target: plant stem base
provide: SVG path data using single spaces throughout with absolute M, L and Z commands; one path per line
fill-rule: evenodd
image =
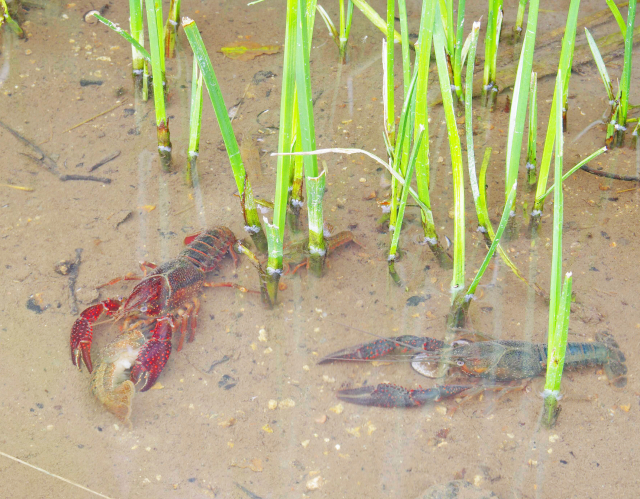
M 531 214 L 530 218 L 528 230 L 528 234 L 530 239 L 535 239 L 538 237 L 540 229 L 541 214 Z
M 544 400 L 543 412 L 542 416 L 541 423 L 545 428 L 550 429 L 556 425 L 558 417 L 561 411 L 561 407 L 558 406 L 556 397 L 551 396 L 547 396 Z
M 451 270 L 453 267 L 453 262 L 450 256 L 442 247 L 438 241 L 435 243 L 427 243 L 430 249 L 438 262 L 439 266 L 443 269 L 447 270 Z
M 163 122 L 160 123 L 157 128 L 158 148 L 160 159 L 163 170 L 167 172 L 170 171 L 171 165 L 171 148 L 170 135 L 168 123 L 168 118 L 166 124 Z

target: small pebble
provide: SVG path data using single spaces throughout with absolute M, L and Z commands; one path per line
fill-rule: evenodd
M 351 435 L 357 438 L 361 437 L 360 436 L 360 427 L 356 427 L 352 428 L 346 428 L 346 432 Z
M 279 408 L 291 408 L 296 406 L 295 401 L 292 399 L 288 398 L 279 402 L 278 405 Z
M 268 407 L 270 410 L 274 410 L 277 408 L 278 404 L 278 403 L 276 400 L 272 399 L 268 401 Z
M 363 177 L 362 176 L 359 180 L 359 182 L 364 183 L 368 180 L 367 179 Z
M 258 339 L 260 342 L 267 342 L 267 333 L 265 329 L 263 328 L 259 330 L 259 334 Z
M 301 442 L 301 445 L 304 447 L 302 448 L 307 448 L 310 442 L 310 440 L 305 440 Z
M 335 413 L 336 414 L 341 414 L 344 410 L 344 406 L 340 403 L 335 406 L 328 409 L 330 410 L 330 411 Z
M 559 440 L 559 436 L 556 434 L 549 436 L 549 442 L 554 443 L 558 441 Z
M 320 488 L 322 484 L 322 479 L 320 475 L 317 476 L 307 481 L 306 486 L 307 490 L 311 491 L 312 490 L 316 490 Z
M 326 414 L 322 414 L 322 415 L 315 419 L 315 422 L 319 424 L 323 424 L 326 422 L 327 418 Z

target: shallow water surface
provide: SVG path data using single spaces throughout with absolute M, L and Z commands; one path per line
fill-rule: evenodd
M 401 238 L 404 255 L 396 265 L 403 284 L 398 287 L 389 277 L 386 260 L 390 235 L 376 230 L 380 212 L 375 199 L 384 199 L 389 180 L 376 163 L 363 156 L 325 156 L 328 178 L 325 217 L 338 231 L 350 229 L 363 247 L 348 244 L 331 255 L 323 280 L 302 271 L 284 277 L 279 306 L 267 311 L 256 295 L 223 288 L 206 290 L 195 340 L 172 354 L 156 388 L 135 396 L 130 429 L 122 424 L 89 394 L 89 373 L 75 370 L 69 354 L 69 333 L 76 316 L 72 288 L 79 312 L 97 300 L 130 292 L 130 281 L 95 291 L 96 286 L 138 269 L 139 260 L 161 262 L 178 255 L 184 236 L 204 227 L 223 225 L 245 238 L 235 185 L 210 104 L 205 100 L 199 162 L 201 184 L 198 191 L 185 187 L 181 172 L 186 160 L 192 52 L 180 31 L 177 58 L 167 62 L 174 173 L 161 173 L 157 156 L 152 103 L 134 103 L 130 78 L 131 53 L 122 40 L 104 26 L 84 24 L 82 14 L 98 5 L 83 0 L 29 10 L 26 42 L 4 31 L 0 64 L 0 120 L 46 152 L 61 175 L 83 175 L 102 158 L 120 151 L 119 156 L 90 173 L 112 182 L 60 181 L 32 149 L 0 127 L 0 253 L 1 257 L 0 370 L 1 396 L 0 477 L 3 497 L 96 497 L 93 493 L 7 458 L 11 456 L 110 498 L 245 497 L 420 497 L 431 486 L 462 478 L 501 498 L 634 496 L 638 488 L 640 315 L 638 311 L 638 185 L 577 173 L 565 183 L 564 270 L 573 272 L 575 296 L 568 340 L 589 342 L 601 330 L 612 333 L 627 356 L 628 384 L 623 390 L 610 386 L 603 371 L 593 368 L 564 375 L 559 423 L 552 431 L 539 428 L 542 378 L 498 400 L 493 395 L 410 410 L 392 410 L 337 403 L 336 389 L 390 381 L 411 388 L 434 385 L 402 363 L 316 364 L 323 355 L 374 338 L 348 325 L 382 336 L 410 334 L 443 338 L 451 273 L 441 270 L 421 241 L 420 213 L 409 207 Z M 228 108 L 240 103 L 233 123 L 257 197 L 273 198 L 281 79 L 282 53 L 240 62 L 224 58 L 218 49 L 243 37 L 260 43 L 283 44 L 284 1 L 266 1 L 251 7 L 236 1 L 183 1 L 183 14 L 195 19 L 209 50 Z M 347 65 L 338 65 L 337 50 L 318 15 L 314 35 L 311 65 L 318 147 L 359 147 L 383 156 L 380 35 L 356 10 Z M 549 306 L 496 258 L 485 277 L 469 317 L 473 328 L 499 338 L 545 342 Z M 608 104 L 595 66 L 585 64 L 572 76 L 565 155 L 566 169 L 602 145 L 604 127 L 583 128 L 600 119 Z M 526 278 L 549 290 L 552 201 L 548 202 L 536 244 L 525 236 L 533 195 L 522 188 L 517 216 L 523 236 L 504 245 Z M 477 162 L 487 144 L 495 148 L 487 182 L 490 212 L 496 225 L 502 210 L 504 154 L 508 116 L 503 93 L 493 114 L 476 113 Z M 440 237 L 453 234 L 449 155 L 442 107 L 431 110 L 432 205 Z M 471 278 L 485 256 L 469 190 L 467 194 L 467 279 Z M 639 153 L 625 147 L 598 158 L 591 166 L 626 175 L 638 175 Z M 214 281 L 231 281 L 257 290 L 257 274 L 245 258 L 236 269 L 227 257 Z M 562 26 L 568 2 L 563 1 L 540 14 L 540 33 Z M 539 82 L 540 145 L 545 131 L 554 79 Z M 118 332 L 109 323 L 96 326 L 94 357 Z M 82 258 L 75 282 L 53 270 L 58 262 L 77 258 Z M 125 3 L 112 2 L 104 15 L 126 27 L 128 14 Z M 420 2 L 408 2 L 412 32 L 418 30 Z M 505 33 L 511 29 L 517 2 L 506 2 Z M 581 18 L 607 6 L 591 0 L 581 7 Z M 635 55 L 631 88 L 640 88 L 640 59 Z M 486 6 L 472 5 L 468 18 L 479 19 Z M 609 63 L 613 79 L 619 77 L 622 59 Z M 324 7 L 337 19 L 336 1 Z M 612 29 L 610 24 L 595 31 L 602 36 Z M 4 184 L 29 187 L 31 191 L 16 190 Z M 385 2 L 371 2 L 380 13 Z

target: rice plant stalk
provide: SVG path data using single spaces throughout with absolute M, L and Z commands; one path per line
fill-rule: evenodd
M 625 47 L 623 69 L 620 84 L 620 90 L 619 109 L 616 127 L 616 145 L 620 147 L 623 144 L 626 130 L 628 109 L 629 109 L 629 94 L 631 83 L 632 52 L 633 48 L 633 39 L 635 20 L 636 4 L 636 0 L 629 0 L 627 19 L 626 33 L 624 33 L 625 41 Z
M 462 72 L 464 63 L 463 56 L 463 46 L 464 24 L 466 0 L 459 0 L 458 3 L 457 29 L 455 39 L 454 51 L 452 55 L 453 75 L 453 87 L 457 100 L 462 103 L 464 103 L 462 81 Z
M 5 21 L 10 28 L 18 37 L 22 39 L 25 37 L 24 32 L 20 26 L 11 16 L 7 5 L 5 0 L 0 0 L 0 27 Z
M 559 99 L 558 94 L 554 91 L 551 109 L 539 172 L 535 198 L 533 210 L 531 214 L 530 229 L 533 233 L 537 230 L 544 205 L 544 200 L 542 197 L 547 190 L 546 186 L 548 177 L 556 133 L 555 126 L 557 121 L 552 118 L 564 100 Z M 580 0 L 571 0 L 566 23 L 565 34 L 563 38 L 558 70 L 566 78 L 570 78 L 577 24 L 577 19 Z M 563 89 L 568 88 L 563 81 Z
M 466 317 L 471 301 L 474 297 L 475 292 L 496 250 L 501 248 L 499 244 L 505 229 L 508 223 L 511 203 L 515 200 L 517 188 L 517 182 L 512 188 L 507 198 L 500 222 L 487 253 L 483 261 L 472 282 L 467 289 L 465 293 L 460 293 L 454 297 L 448 322 L 448 328 L 454 328 L 465 327 L 466 323 Z
M 352 22 L 354 5 L 351 0 L 347 0 L 346 12 L 344 6 L 344 0 L 340 0 L 339 6 L 340 10 L 340 33 L 339 46 L 340 62 L 345 65 L 346 59 L 347 46 Z
M 497 56 L 502 18 L 502 0 L 489 0 L 489 5 L 486 36 L 485 41 L 485 61 L 483 77 L 482 99 L 486 107 L 492 107 L 498 92 L 496 81 Z
M 139 53 L 143 60 L 147 62 L 151 62 L 151 56 L 149 53 L 137 39 L 121 28 L 116 24 L 100 15 L 96 10 L 90 14 L 97 19 L 106 26 L 118 34 L 129 43 L 132 45 L 132 49 L 135 49 L 137 53 Z
M 547 348 L 547 369 L 545 385 L 543 392 L 544 403 L 543 408 L 542 423 L 545 427 L 550 428 L 554 426 L 559 414 L 558 402 L 562 376 L 568 340 L 568 330 L 571 304 L 572 284 L 572 275 L 569 271 L 565 276 L 556 322 L 556 328 L 553 335 L 553 340 L 549 337 Z
M 414 76 L 410 82 L 407 95 L 404 100 L 396 137 L 395 149 L 390 153 L 392 167 L 402 179 L 406 171 L 408 160 L 408 154 L 405 154 L 410 146 L 412 127 L 411 118 L 414 114 L 415 104 L 415 88 L 418 74 L 414 72 Z M 401 193 L 398 187 L 399 183 L 395 176 L 392 180 L 392 192 L 389 225 L 389 231 L 393 232 L 396 226 L 399 204 Z
M 203 77 L 202 73 L 199 69 L 196 58 L 193 59 L 193 67 L 190 106 L 189 137 L 188 155 L 185 173 L 185 180 L 188 186 L 193 186 L 199 184 L 199 176 L 196 166 L 199 153 L 199 147 L 202 113 L 203 91 Z
M 364 14 L 367 19 L 384 34 L 388 37 L 388 23 L 384 21 L 370 5 L 364 0 L 351 0 L 356 7 Z M 392 39 L 394 39 L 395 43 L 401 43 L 401 36 L 398 32 L 394 30 Z
M 158 34 L 158 17 L 162 17 L 161 5 L 155 0 L 145 0 L 150 47 L 151 65 L 153 76 L 152 80 L 154 97 L 154 104 L 156 116 L 158 147 L 162 168 L 166 171 L 170 171 L 171 161 L 171 147 L 168 116 L 166 116 L 164 91 L 164 62 L 162 41 Z
M 393 39 L 394 32 L 395 0 L 387 0 L 387 20 L 386 43 L 383 44 L 383 71 L 385 79 L 383 88 L 386 124 L 386 131 L 389 143 L 393 146 L 396 142 L 394 137 L 395 131 L 394 78 L 394 43 L 389 42 Z
M 181 0 L 171 0 L 167 21 L 164 30 L 164 38 L 165 58 L 175 58 L 175 45 L 177 33 L 177 30 L 179 26 Z
M 517 13 L 516 18 L 516 22 L 513 29 L 513 35 L 514 41 L 518 41 L 521 36 L 525 10 L 528 0 L 519 0 Z
M 486 197 L 486 174 L 492 150 L 489 146 L 485 151 L 478 181 L 479 193 L 478 201 L 476 207 L 479 225 L 478 230 L 483 234 L 487 247 L 491 247 L 496 237 L 496 233 L 494 231 L 490 220 L 489 215 Z M 510 258 L 502 246 L 500 244 L 497 249 L 502 260 L 511 270 L 516 277 L 529 286 L 540 296 L 544 296 L 544 292 L 537 284 L 529 282 L 522 274 Z
M 472 194 L 479 220 L 481 211 L 479 204 L 479 190 L 477 180 L 475 155 L 473 133 L 473 114 L 472 110 L 473 100 L 473 77 L 477 45 L 480 27 L 480 22 L 474 22 L 471 34 L 471 40 L 470 47 L 467 59 L 467 69 L 465 83 L 465 95 L 464 99 L 465 109 L 465 134 L 467 146 L 467 161 Z
M 567 339 L 567 334 L 570 306 L 570 292 L 571 282 L 569 273 L 566 283 L 563 302 L 561 294 L 562 256 L 563 199 L 562 179 L 563 145 L 562 116 L 557 108 L 553 117 L 556 127 L 554 174 L 557 184 L 554 193 L 553 242 L 549 314 L 547 376 L 544 395 L 544 403 L 543 424 L 548 427 L 553 426 L 557 417 L 557 404 Z M 563 87 L 562 70 L 557 75 L 555 92 L 558 97 L 558 102 L 562 102 Z
M 341 64 L 346 64 L 346 59 L 347 47 L 352 21 L 354 4 L 353 4 L 352 0 L 346 0 L 347 4 L 345 10 L 345 0 L 339 0 L 339 19 L 340 17 L 339 31 L 335 26 L 329 15 L 321 5 L 317 5 L 317 9 L 325 23 L 331 35 L 339 50 L 339 60 Z
M 465 248 L 465 234 L 463 168 L 460 139 L 457 128 L 452 93 L 445 52 L 445 37 L 442 22 L 436 10 L 435 31 L 433 37 L 438 73 L 444 108 L 449 139 L 453 179 L 454 213 L 454 238 L 453 277 L 451 285 L 452 299 L 452 305 L 458 294 L 462 292 L 465 282 L 465 264 L 464 260 Z
M 395 229 L 392 236 L 388 260 L 390 274 L 397 283 L 399 280 L 395 271 L 394 265 L 397 255 L 398 244 L 402 226 L 403 219 L 406 207 L 412 177 L 416 162 L 417 154 L 423 140 L 425 130 L 422 127 L 418 132 L 409 160 L 404 178 L 404 184 L 402 189 Z
M 529 114 L 528 137 L 527 160 L 526 164 L 527 180 L 528 184 L 532 187 L 535 186 L 537 178 L 537 93 L 537 73 L 533 72 L 531 78 L 529 97 Z
M 287 0 L 287 5 L 283 68 L 282 73 L 283 77 L 282 81 L 278 151 L 274 203 L 273 224 L 267 224 L 265 229 L 268 243 L 268 254 L 266 284 L 268 304 L 274 306 L 277 300 L 278 285 L 283 267 L 283 242 L 289 187 L 290 172 L 292 160 L 291 156 L 283 153 L 290 153 L 295 134 L 294 121 L 295 82 L 296 78 L 295 68 L 296 54 L 295 46 L 297 38 L 297 0 Z
M 298 0 L 297 10 L 296 51 L 295 67 L 296 77 L 297 101 L 299 112 L 300 134 L 299 138 L 303 151 L 315 151 L 315 133 L 309 63 L 309 47 L 306 8 L 305 0 Z M 318 175 L 317 155 L 304 155 L 303 159 L 305 174 L 305 181 L 307 189 L 309 230 L 309 270 L 318 276 L 322 275 L 324 260 L 326 253 L 323 232 L 323 218 L 322 201 L 326 179 L 325 173 Z
M 403 77 L 403 92 L 405 105 L 402 111 L 404 114 L 407 102 L 413 107 L 414 103 L 409 97 L 411 82 L 411 66 L 410 62 L 407 13 L 405 0 L 398 0 L 402 42 L 401 44 Z M 398 136 L 394 139 L 396 140 L 393 158 L 393 164 L 402 177 L 405 174 L 409 158 L 410 140 L 408 135 L 402 137 L 401 141 L 402 147 L 398 147 L 399 141 Z M 397 218 L 401 193 L 398 183 L 395 179 L 392 179 L 392 190 L 389 221 L 389 230 L 394 231 L 397 224 Z M 410 129 L 407 129 L 408 115 L 401 119 L 405 124 L 404 131 L 398 128 L 398 134 L 405 133 L 410 133 Z M 393 72 L 387 74 L 393 78 Z
M 507 196 L 517 179 L 520 163 L 521 151 L 531 76 L 537 28 L 539 0 L 530 0 L 529 5 L 527 26 L 520 57 L 513 94 L 509 123 L 506 153 L 505 196 Z M 507 230 L 508 238 L 516 238 L 517 228 L 515 222 L 515 202 L 512 208 L 512 217 L 510 225 Z
M 183 17 L 182 24 L 185 34 L 190 44 L 210 97 L 229 159 L 238 191 L 243 201 L 243 214 L 245 222 L 245 230 L 250 233 L 255 244 L 261 251 L 265 246 L 264 239 L 250 182 L 247 177 L 238 146 L 219 85 L 210 59 L 196 23 L 188 17 Z
M 610 119 L 613 115 L 617 104 L 613 91 L 613 86 L 601 54 L 594 39 L 588 29 L 585 27 L 585 35 L 587 40 L 599 73 L 605 87 L 605 90 L 608 96 L 611 108 Z
M 143 25 L 142 0 L 129 0 L 130 12 L 130 27 L 131 37 L 138 42 L 139 46 L 144 46 L 144 32 Z M 132 45 L 132 70 L 134 82 L 134 95 L 139 99 L 142 95 L 142 88 L 145 60 L 144 56 L 136 47 Z
M 626 37 L 626 25 L 624 20 L 617 6 L 613 0 L 605 0 L 610 10 L 618 25 L 623 37 Z
M 417 189 L 418 196 L 425 206 L 421 211 L 421 217 L 425 242 L 431 250 L 442 268 L 451 269 L 452 265 L 451 259 L 439 242 L 434 222 L 433 214 L 431 209 L 429 189 L 430 185 L 429 141 L 428 122 L 428 109 L 427 100 L 429 71 L 435 13 L 435 0 L 423 0 L 419 37 L 416 46 L 417 59 L 415 68 L 417 72 L 414 135 L 414 142 L 421 128 L 424 129 L 424 138 L 419 147 L 415 166 Z
M 562 176 L 562 182 L 566 181 L 569 177 L 579 169 L 593 160 L 600 155 L 609 150 L 606 146 L 602 147 L 579 162 Z M 554 183 L 546 192 L 541 198 L 543 201 L 554 189 L 557 184 Z

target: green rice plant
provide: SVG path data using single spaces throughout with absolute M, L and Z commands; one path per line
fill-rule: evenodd
M 170 171 L 171 161 L 171 147 L 169 127 L 169 122 L 165 108 L 165 91 L 164 58 L 162 34 L 162 29 L 158 25 L 158 19 L 162 24 L 162 8 L 161 3 L 157 0 L 145 0 L 150 48 L 153 90 L 156 119 L 158 146 L 158 150 L 162 167 L 166 171 Z
M 181 0 L 171 0 L 167 21 L 164 30 L 164 38 L 165 58 L 175 58 L 175 44 L 178 26 L 179 26 Z
M 510 113 L 506 152 L 505 197 L 507 196 L 517 179 L 520 163 L 521 151 L 531 76 L 537 27 L 539 0 L 530 0 L 529 7 L 527 26 L 517 70 Z M 515 202 L 511 213 L 512 217 L 510 225 L 507 230 L 507 238 L 514 239 L 517 235 L 517 229 L 515 215 Z
M 370 5 L 364 0 L 351 0 L 356 7 L 364 14 L 367 19 L 384 34 L 388 36 L 388 23 L 384 21 Z M 393 38 L 396 44 L 401 42 L 401 36 L 398 32 L 394 30 L 392 37 L 388 37 L 387 39 Z
M 0 27 L 5 21 L 12 31 L 21 39 L 25 37 L 24 33 L 18 22 L 15 21 L 10 14 L 10 12 L 5 0 L 0 0 Z
M 462 82 L 462 70 L 464 65 L 463 54 L 463 45 L 464 23 L 466 0 L 458 0 L 458 6 L 457 29 L 456 29 L 454 50 L 451 56 L 452 61 L 453 83 L 456 97 L 459 102 L 464 102 Z
M 300 132 L 299 137 L 302 151 L 315 151 L 315 133 L 309 63 L 310 46 L 309 41 L 309 31 L 307 25 L 307 7 L 306 0 L 298 0 L 297 11 L 296 50 L 295 66 L 299 128 Z M 323 218 L 322 201 L 326 179 L 325 173 L 318 175 L 317 155 L 304 155 L 303 159 L 305 174 L 305 182 L 307 189 L 309 237 L 309 270 L 318 276 L 322 276 L 324 258 L 326 254 L 323 231 Z
M 559 99 L 558 93 L 554 91 L 551 109 L 538 177 L 534 205 L 531 215 L 530 229 L 534 234 L 537 230 L 544 205 L 544 200 L 543 196 L 547 190 L 546 186 L 548 177 L 555 138 L 557 134 L 555 129 L 556 121 L 553 117 L 562 104 L 563 99 Z M 578 11 L 580 0 L 571 0 L 568 13 L 565 31 L 565 35 L 563 38 L 561 52 L 559 61 L 558 72 L 562 74 L 564 79 L 569 79 L 571 74 L 571 65 L 573 58 Z M 568 81 L 563 82 L 563 93 L 568 87 Z
M 497 58 L 503 14 L 502 9 L 503 0 L 489 0 L 489 5 L 486 36 L 485 41 L 485 58 L 483 78 L 482 97 L 485 107 L 493 107 L 498 93 L 498 89 L 496 81 L 497 62 Z
M 551 118 L 555 120 L 556 129 L 554 173 L 556 186 L 554 193 L 553 242 L 549 314 L 547 374 L 544 395 L 544 409 L 542 421 L 545 426 L 552 427 L 555 423 L 558 414 L 557 405 L 567 342 L 567 335 L 570 311 L 571 289 L 571 273 L 567 274 L 564 290 L 561 289 L 562 265 L 563 198 L 562 179 L 563 145 L 562 116 L 556 107 L 556 111 Z M 558 102 L 562 102 L 563 88 L 564 84 L 561 69 L 557 75 L 555 92 L 558 98 Z
M 151 61 L 151 56 L 148 51 L 144 48 L 144 36 L 142 19 L 141 0 L 131 0 L 130 6 L 131 18 L 131 26 L 132 34 L 130 34 L 111 21 L 103 17 L 96 10 L 89 13 L 106 26 L 118 34 L 129 43 L 131 44 L 133 53 L 133 62 L 134 94 L 139 97 L 142 90 L 142 97 L 145 102 L 148 98 L 148 65 Z
M 417 153 L 423 140 L 425 131 L 423 127 L 418 132 L 408 163 L 404 179 L 404 184 L 402 189 L 395 229 L 393 232 L 388 259 L 388 262 L 390 274 L 396 283 L 400 283 L 399 278 L 395 270 L 395 263 L 400 235 L 408 197 L 410 185 L 416 163 Z
M 239 149 L 216 76 L 205 46 L 201 36 L 194 21 L 185 16 L 182 20 L 183 29 L 193 51 L 195 59 L 202 74 L 202 78 L 207 88 L 216 116 L 227 152 L 237 188 L 243 202 L 242 206 L 245 225 L 245 229 L 251 236 L 258 249 L 262 251 L 265 246 L 264 235 L 261 228 L 255 200 L 253 196 L 251 185 L 246 173 Z
M 520 39 L 522 32 L 524 17 L 525 10 L 528 0 L 519 0 L 518 8 L 516 18 L 516 22 L 513 29 L 513 38 L 515 42 Z
M 406 173 L 409 157 L 411 127 L 412 123 L 409 119 L 409 115 L 404 113 L 415 106 L 415 100 L 412 100 L 409 96 L 412 78 L 411 77 L 411 65 L 410 60 L 406 4 L 404 0 L 398 0 L 401 29 L 401 38 L 403 78 L 404 102 L 400 120 L 403 125 L 398 130 L 398 134 L 404 134 L 400 139 L 397 135 L 395 139 L 394 150 L 392 155 L 392 164 L 402 177 Z M 389 217 L 389 228 L 390 232 L 394 231 L 397 224 L 397 218 L 401 193 L 399 189 L 399 183 L 394 179 L 392 179 L 391 192 L 391 201 Z M 388 77 L 387 84 L 391 86 L 393 92 L 393 71 L 382 72 Z M 393 59 L 393 46 L 387 43 L 387 48 L 391 47 L 391 55 Z
M 266 294 L 267 302 L 270 306 L 274 306 L 277 300 L 278 285 L 283 267 L 283 250 L 284 232 L 290 180 L 290 174 L 292 159 L 289 154 L 281 154 L 291 152 L 295 134 L 294 119 L 294 110 L 296 75 L 295 71 L 296 53 L 295 46 L 297 38 L 297 19 L 298 9 L 296 0 L 287 0 L 286 24 L 284 50 L 284 60 L 282 74 L 281 100 L 276 179 L 273 220 L 272 224 L 266 223 L 265 228 L 268 244 L 268 258 L 266 272 Z
M 629 93 L 631 86 L 631 75 L 632 59 L 633 39 L 635 22 L 636 0 L 629 0 L 627 18 L 626 32 L 622 29 L 625 40 L 625 47 L 623 69 L 620 84 L 620 90 L 619 109 L 616 126 L 616 145 L 619 146 L 623 145 L 626 130 L 629 105 Z
M 585 27 L 585 34 L 597 68 L 603 82 L 609 101 L 611 107 L 608 119 L 607 120 L 607 132 L 605 142 L 606 144 L 611 145 L 615 131 L 616 117 L 618 113 L 619 101 L 619 96 L 614 96 L 612 83 L 601 54 L 596 43 L 588 29 Z
M 501 250 L 500 241 L 510 218 L 511 204 L 515 201 L 517 188 L 517 182 L 513 186 L 506 200 L 501 219 L 496 232 L 489 247 L 487 254 L 484 259 L 472 282 L 467 289 L 465 293 L 458 293 L 453 299 L 449 315 L 447 319 L 447 331 L 457 328 L 462 328 L 466 327 L 466 319 L 471 300 L 474 298 L 475 292 L 496 250 Z
M 531 77 L 529 97 L 529 114 L 528 137 L 527 160 L 526 164 L 527 180 L 529 186 L 531 187 L 535 186 L 537 179 L 537 175 L 536 171 L 537 165 L 537 73 L 533 72 Z
M 606 146 L 602 147 L 579 162 L 562 176 L 562 180 L 563 182 L 579 169 L 593 160 L 600 155 L 609 150 Z M 542 202 L 554 189 L 557 184 L 554 183 L 545 193 L 541 198 Z
M 427 103 L 429 71 L 435 13 L 435 0 L 423 0 L 423 4 L 420 25 L 419 37 L 416 46 L 417 58 L 415 64 L 417 74 L 414 131 L 414 142 L 420 129 L 424 129 L 424 138 L 419 146 L 415 166 L 417 190 L 418 195 L 424 207 L 421 211 L 421 217 L 425 242 L 429 247 L 442 268 L 452 268 L 452 260 L 442 247 L 438 239 L 431 207 L 429 190 L 430 182 L 428 101 Z
M 467 63 L 467 70 L 465 84 L 465 96 L 464 100 L 465 108 L 465 133 L 467 149 L 467 162 L 472 193 L 479 221 L 481 217 L 481 210 L 479 205 L 480 197 L 477 180 L 475 155 L 473 133 L 473 111 L 472 107 L 473 103 L 473 75 L 475 63 L 476 52 L 480 26 L 480 22 L 474 22 L 471 35 L 471 40 Z
M 456 298 L 463 290 L 465 282 L 465 227 L 464 204 L 464 180 L 460 138 L 458 133 L 451 86 L 445 52 L 445 34 L 442 20 L 438 14 L 438 6 L 436 7 L 435 31 L 433 37 L 438 73 L 449 140 L 452 170 L 454 206 L 454 226 L 453 277 L 451 286 L 452 298 L 452 304 L 456 302 Z
M 496 237 L 494 230 L 490 221 L 486 195 L 486 174 L 492 150 L 489 146 L 485 151 L 478 181 L 478 187 L 479 193 L 476 205 L 476 209 L 478 216 L 479 227 L 478 230 L 483 234 L 487 247 L 491 247 Z M 500 256 L 503 261 L 512 271 L 516 277 L 529 286 L 540 296 L 544 296 L 544 292 L 537 284 L 529 282 L 522 274 L 510 258 L 504 249 L 501 245 L 497 247 Z M 512 196 L 510 191 L 509 196 Z
M 142 0 L 129 0 L 130 12 L 130 18 L 129 16 L 131 36 L 140 46 L 144 47 L 144 33 L 142 7 Z M 149 62 L 139 50 L 132 43 L 132 69 L 134 81 L 134 93 L 137 98 L 142 97 L 143 79 L 145 72 L 145 65 Z M 148 73 L 148 68 L 146 72 Z
M 345 0 L 339 0 L 339 6 L 340 28 L 338 31 L 324 8 L 320 5 L 317 6 L 317 10 L 320 14 L 325 23 L 339 50 L 339 60 L 341 64 L 346 64 L 346 58 L 347 46 L 351 27 L 354 5 L 351 0 L 346 0 L 347 4 L 345 10 Z
M 627 36 L 626 35 L 626 27 L 625 22 L 617 6 L 613 0 L 605 0 L 607 4 L 619 27 L 623 37 Z
M 290 170 L 289 191 L 290 191 L 287 214 L 287 223 L 292 233 L 297 233 L 301 231 L 300 212 L 304 204 L 303 190 L 304 186 L 304 162 L 302 156 L 295 156 Z M 303 151 L 301 139 L 302 135 L 300 116 L 300 108 L 298 104 L 297 82 L 294 86 L 293 107 L 293 122 L 292 127 L 295 132 L 292 136 L 293 143 L 290 145 L 289 149 L 295 152 L 299 152 Z M 316 0 L 307 0 L 306 5 L 307 37 L 309 42 L 307 45 L 307 57 L 310 57 L 311 42 L 313 31 L 313 25 L 315 20 Z
M 390 272 L 395 282 L 399 284 L 399 278 L 395 272 L 394 267 L 397 250 L 397 245 L 404 213 L 402 205 L 402 196 L 405 195 L 405 205 L 411 182 L 414 164 L 411 169 L 411 175 L 409 175 L 409 160 L 405 161 L 404 151 L 410 146 L 412 131 L 411 117 L 415 106 L 415 92 L 418 73 L 416 70 L 411 81 L 404 101 L 396 139 L 395 149 L 391 154 L 392 169 L 404 178 L 402 190 L 392 189 L 392 198 L 389 230 L 392 234 L 392 238 L 388 260 Z M 394 178 L 391 185 L 398 185 L 398 181 Z M 414 143 L 414 163 L 417 151 Z
M 199 184 L 199 178 L 196 166 L 199 153 L 199 147 L 202 113 L 203 91 L 203 77 L 202 73 L 199 69 L 196 58 L 193 59 L 193 67 L 190 106 L 189 137 L 188 155 L 185 173 L 185 178 L 187 185 L 192 186 Z
M 553 334 L 549 330 L 549 335 L 547 349 L 547 369 L 545 385 L 543 392 L 544 405 L 543 406 L 542 423 L 545 427 L 550 428 L 554 426 L 559 414 L 558 402 L 567 344 L 568 342 L 568 331 L 572 291 L 572 275 L 569 271 L 565 276 L 558 310 L 556 318 L 556 325 Z
M 394 37 L 395 0 L 387 0 L 387 21 L 386 42 L 383 43 L 383 53 L 382 57 L 383 63 L 383 75 L 384 79 L 383 90 L 383 96 L 384 110 L 386 122 L 386 132 L 388 144 L 392 147 L 395 143 L 395 111 L 394 88 L 394 44 L 389 42 Z

